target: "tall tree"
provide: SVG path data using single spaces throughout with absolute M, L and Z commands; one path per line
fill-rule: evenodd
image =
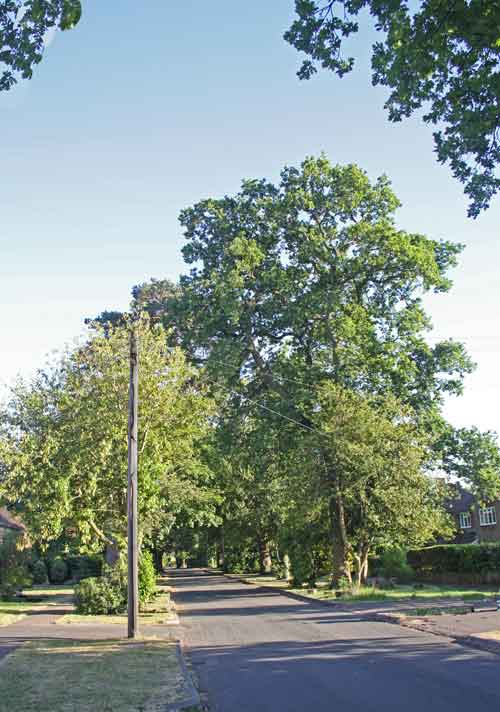
M 500 46 L 498 28 L 500 24 L 500 2 L 496 0 L 429 0 L 414 3 L 407 0 L 295 0 L 297 18 L 285 35 L 285 39 L 308 57 L 303 63 L 298 74 L 301 79 L 309 79 L 320 65 L 342 77 L 353 69 L 354 58 L 343 54 L 345 40 L 358 31 L 358 16 L 364 8 L 370 12 L 381 39 L 374 44 L 372 58 L 372 84 L 387 86 L 391 91 L 385 105 L 390 121 L 398 122 L 424 107 L 423 121 L 438 127 L 434 134 L 435 149 L 440 163 L 449 163 L 454 176 L 465 185 L 465 192 L 470 198 L 469 215 L 475 217 L 486 208 L 500 187 L 498 168 L 500 160 Z
M 238 195 L 203 201 L 180 214 L 187 241 L 183 251 L 185 260 L 193 266 L 189 275 L 181 278 L 182 295 L 177 308 L 185 326 L 184 338 L 206 364 L 208 374 L 238 394 L 241 402 L 258 399 L 260 409 L 266 408 L 299 422 L 298 427 L 312 427 L 317 385 L 325 380 L 360 393 L 381 394 L 391 392 L 423 418 L 438 412 L 445 393 L 461 394 L 463 375 L 473 368 L 462 346 L 450 340 L 431 346 L 425 340 L 431 325 L 420 300 L 426 291 L 446 292 L 452 285 L 447 275 L 461 247 L 396 228 L 394 214 L 399 204 L 385 176 L 372 183 L 357 166 L 332 166 L 324 157 L 307 159 L 300 168 L 284 168 L 279 186 L 263 180 L 245 181 Z M 331 522 L 338 576 L 348 565 L 348 547 L 343 546 L 340 531 L 342 514 L 335 491 L 335 473 L 332 469 L 330 495 Z

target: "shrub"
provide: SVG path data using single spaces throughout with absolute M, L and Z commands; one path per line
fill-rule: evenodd
M 456 574 L 468 579 L 472 582 L 478 582 L 492 572 L 498 572 L 500 568 L 500 544 L 468 544 L 466 545 L 438 545 L 408 552 L 408 561 L 415 570 L 418 577 L 425 578 L 431 578 L 435 577 L 442 578 L 449 574 Z
M 32 584 L 32 579 L 30 575 L 28 566 L 30 557 L 29 551 L 22 546 L 22 540 L 17 534 L 8 534 L 0 546 L 0 598 L 11 598 L 15 593 L 23 588 Z
M 291 566 L 292 582 L 295 587 L 300 587 L 306 583 L 311 587 L 315 586 L 316 574 L 313 555 L 308 546 L 303 546 L 300 542 L 296 542 L 289 547 L 289 553 Z
M 153 558 L 151 552 L 147 550 L 142 550 L 139 560 L 138 582 L 139 594 L 139 603 L 143 605 L 151 601 L 155 594 L 156 590 L 156 576 Z
M 38 559 L 33 565 L 32 569 L 33 583 L 38 584 L 45 584 L 48 580 L 48 576 L 47 567 L 45 563 L 42 559 Z
M 113 584 L 114 583 L 105 577 L 96 578 L 92 577 L 82 580 L 75 588 L 74 600 L 76 612 L 80 614 L 91 615 L 109 615 L 123 612 L 126 608 L 126 598 L 121 587 Z
M 392 548 L 384 551 L 380 557 L 379 571 L 382 576 L 388 579 L 394 578 L 401 583 L 409 583 L 414 579 L 415 575 L 414 571 L 407 561 L 407 554 L 402 548 Z
M 101 555 L 82 555 L 78 556 L 72 556 L 67 558 L 70 578 L 79 581 L 86 578 L 93 577 L 99 577 L 102 575 L 103 563 L 103 559 Z
M 60 556 L 50 562 L 49 567 L 49 579 L 52 584 L 58 584 L 63 583 L 68 577 L 68 567 L 66 562 Z

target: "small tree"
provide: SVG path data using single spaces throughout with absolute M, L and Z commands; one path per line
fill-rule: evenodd
M 426 462 L 430 455 L 428 438 L 422 434 L 410 409 L 401 406 L 396 399 L 366 396 L 327 382 L 319 388 L 318 408 L 312 419 L 319 432 L 315 437 L 321 444 L 321 456 L 325 461 L 318 463 L 319 473 L 323 469 L 324 486 L 333 492 L 339 503 L 338 509 L 341 514 L 339 530 L 353 565 L 354 578 L 349 567 L 334 572 L 335 584 L 341 574 L 358 587 L 366 575 L 369 554 L 379 547 L 418 546 L 433 539 L 437 535 L 449 535 L 453 530 L 453 525 L 443 506 L 445 493 L 440 482 L 428 476 L 425 471 Z M 331 473 L 335 473 L 335 479 L 331 481 Z

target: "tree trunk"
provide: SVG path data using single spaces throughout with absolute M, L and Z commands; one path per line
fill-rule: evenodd
M 352 586 L 351 568 L 349 558 L 349 546 L 347 534 L 342 494 L 338 491 L 331 497 L 329 506 L 331 527 L 332 543 L 333 572 L 331 584 L 332 588 L 337 588 L 341 582 L 346 581 Z
M 355 559 L 355 585 L 357 589 L 366 581 L 368 570 L 368 561 L 369 547 L 366 545 L 364 545 L 359 547 L 354 557 Z
M 217 567 L 224 570 L 225 560 L 225 549 L 224 530 L 221 526 L 220 533 L 219 544 L 217 550 Z
M 163 550 L 155 547 L 153 551 L 153 559 L 156 573 L 159 574 L 163 573 Z
M 284 579 L 288 582 L 291 578 L 291 565 L 290 558 L 288 554 L 289 553 L 285 553 L 283 557 L 284 573 Z
M 264 538 L 259 537 L 258 541 L 259 551 L 259 556 L 260 574 L 270 574 L 272 569 L 272 562 L 269 545 L 268 541 Z

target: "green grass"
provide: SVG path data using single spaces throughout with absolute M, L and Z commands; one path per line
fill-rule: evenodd
M 44 640 L 32 641 L 17 649 L 6 658 L 0 670 L 0 699 L 8 702 L 8 712 L 38 712 L 45 710 L 52 712 L 139 712 L 160 712 L 169 704 L 175 704 L 189 697 L 189 688 L 178 660 L 175 644 L 166 641 L 150 639 L 91 641 Z
M 271 586 L 288 590 L 314 599 L 327 600 L 335 600 L 349 602 L 378 601 L 395 601 L 411 599 L 437 600 L 447 598 L 467 601 L 488 599 L 497 596 L 498 588 L 493 586 L 480 588 L 462 587 L 452 587 L 432 585 L 426 585 L 422 588 L 416 588 L 412 585 L 398 585 L 393 589 L 383 589 L 372 587 L 363 587 L 355 594 L 344 593 L 337 597 L 337 592 L 329 588 L 329 577 L 323 577 L 319 579 L 315 588 L 294 588 L 284 580 L 268 575 L 249 574 L 240 576 L 250 584 Z
M 430 607 L 426 608 L 417 608 L 413 610 L 406 611 L 400 615 L 404 618 L 411 617 L 420 617 L 449 614 L 459 615 L 463 615 L 471 613 L 471 608 L 467 606 L 456 606 L 452 607 L 448 607 L 434 608 Z
M 380 589 L 373 587 L 363 587 L 355 594 L 344 593 L 341 597 L 336 597 L 336 591 L 327 588 L 303 589 L 291 589 L 297 592 L 310 597 L 325 600 L 333 599 L 346 602 L 367 601 L 399 601 L 416 599 L 437 600 L 450 598 L 464 601 L 489 599 L 496 596 L 496 588 L 478 589 L 438 586 L 428 586 L 416 589 L 412 586 L 406 585 L 398 585 L 393 589 Z
M 5 626 L 10 625 L 17 622 L 26 616 L 24 613 L 15 613 L 7 612 L 0 610 L 0 626 Z

